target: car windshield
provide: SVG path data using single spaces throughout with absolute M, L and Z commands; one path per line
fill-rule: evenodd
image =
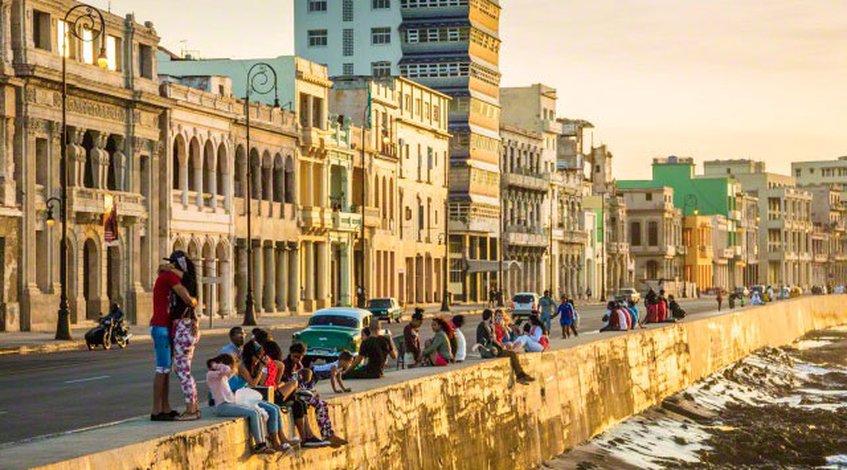
M 337 315 L 320 315 L 311 317 L 309 321 L 309 326 L 337 326 L 351 328 L 358 328 L 358 321 L 356 318 L 352 317 Z
M 532 295 L 528 294 L 518 294 L 513 297 L 513 301 L 517 303 L 530 303 L 534 301 L 534 297 Z
M 391 306 L 391 300 L 389 299 L 371 299 L 373 300 L 369 300 L 368 304 L 369 308 L 390 308 Z
M 633 289 L 623 289 L 619 291 L 621 295 L 622 294 L 630 294 L 635 292 L 635 290 Z

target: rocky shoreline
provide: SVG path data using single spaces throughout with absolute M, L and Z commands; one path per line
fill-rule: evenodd
M 780 469 L 789 468 L 847 468 L 847 331 L 847 326 L 810 333 L 789 347 L 765 348 L 666 400 L 662 404 L 626 421 L 591 441 L 541 466 L 550 469 L 590 469 L 681 468 L 685 469 L 720 468 Z

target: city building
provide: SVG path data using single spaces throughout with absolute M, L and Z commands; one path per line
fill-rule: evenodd
M 705 175 L 730 175 L 738 181 L 743 191 L 758 198 L 759 214 L 763 215 L 759 237 L 759 261 L 765 265 L 760 267 L 758 280 L 759 284 L 800 286 L 807 289 L 811 284 L 811 273 L 812 255 L 811 242 L 812 224 L 811 213 L 812 195 L 807 191 L 797 188 L 794 177 L 766 172 L 764 163 L 743 159 L 739 160 L 716 160 L 704 162 Z
M 449 227 L 451 293 L 457 301 L 482 301 L 494 286 L 499 268 L 498 238 L 500 231 L 499 119 L 500 47 L 499 28 L 500 6 L 498 0 L 376 0 L 352 2 L 296 0 L 295 23 L 298 27 L 295 45 L 297 55 L 329 65 L 331 76 L 354 74 L 379 76 L 399 71 L 400 75 L 452 97 L 448 112 L 450 141 L 450 202 Z M 397 56 L 395 32 L 399 32 L 401 57 Z M 367 38 L 361 48 L 355 40 L 363 35 Z M 345 55 L 345 37 L 352 38 Z M 333 20 L 340 10 L 341 21 Z
M 758 283 L 759 275 L 759 248 L 758 244 L 759 228 L 761 221 L 759 213 L 758 198 L 753 196 L 748 193 L 742 193 L 739 199 L 739 206 L 742 216 L 738 224 L 739 232 L 739 239 L 744 260 L 745 266 L 743 277 L 743 284 L 746 286 L 752 286 Z
M 681 208 L 683 217 L 696 216 L 710 216 L 719 215 L 725 217 L 726 229 L 712 231 L 727 238 L 717 246 L 723 247 L 716 252 L 714 242 L 710 244 L 718 266 L 710 271 L 719 278 L 710 280 L 706 285 L 728 289 L 742 284 L 745 261 L 743 254 L 739 247 L 739 222 L 742 216 L 738 207 L 738 203 L 742 187 L 726 169 L 708 169 L 704 175 L 695 175 L 694 159 L 672 156 L 665 158 L 654 158 L 652 166 L 652 178 L 648 180 L 622 180 L 617 183 L 621 189 L 656 188 L 665 186 L 673 189 L 673 207 Z M 689 247 L 688 261 L 697 260 L 698 264 L 684 266 L 685 282 L 694 282 L 694 278 L 705 279 L 697 272 L 702 272 L 699 258 L 692 254 Z M 687 223 L 683 226 L 693 228 L 697 225 Z M 700 291 L 704 290 L 704 285 L 698 284 Z
M 712 216 L 689 215 L 683 218 L 683 243 L 687 250 L 684 267 L 684 275 L 686 282 L 694 284 L 699 293 L 710 291 L 715 287 L 713 270 L 714 264 L 714 248 L 713 223 Z
M 446 248 L 447 192 L 449 132 L 447 115 L 450 104 L 448 96 L 404 78 L 396 77 L 375 80 L 365 77 L 336 77 L 330 96 L 330 110 L 360 126 L 368 127 L 365 118 L 372 124 L 366 132 L 365 145 L 358 150 L 365 153 L 365 191 L 367 195 L 367 209 L 375 215 L 366 219 L 365 247 L 366 273 L 361 284 L 372 297 L 396 297 L 401 303 L 418 305 L 439 303 L 443 295 Z M 354 189 L 361 201 L 361 176 L 355 180 Z M 357 259 L 362 259 L 360 242 L 357 249 Z M 370 115 L 365 117 L 363 111 L 370 110 Z M 461 294 L 461 283 L 456 290 Z
M 795 178 L 797 186 L 816 185 L 820 184 L 833 185 L 839 185 L 843 192 L 847 186 L 847 156 L 841 156 L 834 160 L 791 162 L 791 174 Z
M 333 213 L 330 201 L 330 166 L 327 143 L 332 137 L 328 116 L 328 94 L 332 83 L 328 80 L 326 68 L 298 57 L 285 56 L 264 60 L 201 59 L 181 58 L 162 50 L 158 55 L 160 73 L 171 77 L 192 77 L 221 76 L 230 79 L 234 95 L 247 95 L 247 71 L 259 62 L 268 63 L 276 73 L 278 94 L 251 92 L 251 150 L 236 145 L 233 157 L 235 198 L 235 217 L 234 264 L 238 266 L 235 278 L 235 305 L 244 305 L 246 297 L 246 253 L 247 235 L 246 208 L 243 201 L 246 190 L 246 167 L 248 160 L 251 168 L 252 257 L 254 309 L 260 313 L 283 313 L 310 312 L 333 304 L 330 287 L 332 260 L 330 231 L 333 226 Z M 297 110 L 297 122 L 273 123 L 274 116 L 290 116 L 267 106 L 283 103 L 282 109 Z
M 628 222 L 628 237 L 631 255 L 635 265 L 635 286 L 656 288 L 661 285 L 669 294 L 680 295 L 682 291 L 677 292 L 675 282 L 682 280 L 683 260 L 681 255 L 682 247 L 682 219 L 681 210 L 673 206 L 673 189 L 666 187 L 659 188 L 628 189 L 618 191 L 623 196 L 627 210 Z
M 402 22 L 401 11 L 401 0 L 294 0 L 295 53 L 314 62 L 327 65 L 331 76 L 370 75 L 374 76 L 399 75 L 399 65 L 403 55 L 401 36 L 404 32 L 399 27 Z M 438 34 L 442 31 L 424 29 L 421 34 L 405 32 L 406 39 L 426 43 L 440 40 Z
M 549 269 L 547 253 L 551 245 L 549 201 L 550 189 L 550 176 L 549 167 L 543 166 L 542 153 L 544 142 L 541 133 L 501 123 L 500 136 L 502 141 L 501 176 L 501 189 L 503 213 L 502 237 L 504 274 L 502 290 L 507 298 L 519 292 L 542 292 L 550 288 L 547 277 Z
M 812 249 L 814 261 L 814 266 L 812 276 L 812 285 L 819 286 L 833 286 L 847 283 L 845 264 L 847 257 L 847 210 L 842 199 L 843 191 L 841 185 L 830 183 L 805 185 L 800 188 L 812 194 L 811 217 L 814 227 L 813 232 Z
M 60 296 L 61 222 L 61 205 L 54 200 L 61 195 L 60 171 L 62 131 L 61 83 L 62 51 L 67 49 L 68 201 L 68 294 L 71 322 L 76 324 L 97 318 L 114 302 L 122 305 L 131 321 L 144 323 L 152 310 L 152 276 L 160 259 L 156 233 L 158 219 L 168 215 L 155 190 L 162 154 L 160 123 L 169 103 L 159 95 L 154 53 L 160 40 L 151 22 L 139 24 L 132 15 L 122 17 L 104 12 L 105 32 L 95 41 L 85 42 L 64 31 L 69 25 L 62 21 L 69 4 L 64 2 L 17 2 L 10 12 L 8 3 L 0 16 L 3 47 L 0 51 L 0 73 L 3 77 L 3 114 L 0 179 L 0 254 L 3 258 L 0 328 L 7 330 L 55 329 Z M 114 210 L 117 218 L 116 230 L 105 233 L 104 215 Z M 101 44 L 106 52 L 106 68 L 97 65 Z
M 549 246 L 543 262 L 546 281 L 544 288 L 555 292 L 566 292 L 575 295 L 584 292 L 584 255 L 587 236 L 582 225 L 582 205 L 584 174 L 580 165 L 574 164 L 575 160 L 582 159 L 581 128 L 572 124 L 568 125 L 556 116 L 557 94 L 554 88 L 541 84 L 534 84 L 529 86 L 501 88 L 500 99 L 502 107 L 501 122 L 536 132 L 541 137 L 539 174 L 545 175 L 549 180 L 549 194 L 542 207 L 547 227 L 551 229 Z M 565 148 L 560 150 L 560 142 Z

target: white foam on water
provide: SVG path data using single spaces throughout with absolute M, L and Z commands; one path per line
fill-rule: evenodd
M 821 338 L 817 340 L 802 340 L 797 342 L 793 345 L 796 349 L 801 350 L 805 350 L 818 348 L 832 344 L 832 341 L 828 341 Z

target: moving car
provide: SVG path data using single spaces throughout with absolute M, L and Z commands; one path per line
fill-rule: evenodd
M 521 322 L 518 320 L 528 318 L 532 312 L 538 310 L 540 297 L 536 294 L 531 292 L 525 292 L 523 293 L 518 293 L 513 296 L 511 305 L 512 317 L 516 320 L 516 324 Z
M 641 296 L 637 290 L 633 288 L 621 288 L 615 296 L 615 300 L 619 302 L 627 302 L 631 300 L 633 303 L 637 303 L 641 300 Z
M 402 319 L 402 315 L 403 311 L 398 302 L 395 298 L 376 298 L 368 301 L 367 309 L 375 316 L 383 320 L 390 322 L 394 321 L 399 323 Z
M 356 355 L 362 339 L 362 330 L 368 326 L 374 317 L 370 311 L 351 307 L 337 307 L 318 310 L 311 316 L 307 328 L 293 334 L 293 339 L 304 343 L 307 347 L 306 358 L 307 363 L 317 359 L 329 362 L 334 361 L 341 352 L 346 350 Z

